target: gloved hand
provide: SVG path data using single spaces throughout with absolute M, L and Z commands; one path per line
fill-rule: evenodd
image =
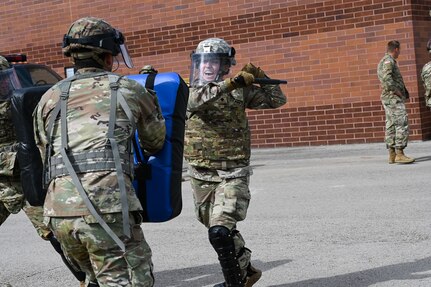
M 260 68 L 255 66 L 251 63 L 247 63 L 241 70 L 247 72 L 251 74 L 256 78 L 265 78 L 265 73 Z
M 242 88 L 252 85 L 254 81 L 255 77 L 250 73 L 242 71 L 240 71 L 232 78 L 225 79 L 224 81 L 227 87 L 228 91 L 231 91 L 235 89 Z

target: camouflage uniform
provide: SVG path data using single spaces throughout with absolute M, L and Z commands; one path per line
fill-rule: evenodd
M 69 174 L 55 177 L 49 183 L 43 214 L 49 219 L 49 225 L 60 242 L 65 253 L 71 262 L 87 273 L 87 280 L 98 282 L 100 286 L 153 286 L 151 251 L 140 228 L 141 218 L 139 212 L 143 209 L 133 189 L 129 175 L 123 174 L 128 205 L 130 238 L 124 235 L 121 198 L 119 186 L 119 175 L 111 170 L 78 172 L 79 180 L 91 203 L 109 227 L 124 243 L 125 251 L 121 250 L 115 241 L 99 224 L 89 210 Z M 68 93 L 67 110 L 67 121 L 68 151 L 72 154 L 91 151 L 103 151 L 107 149 L 107 134 L 110 117 L 111 91 L 110 82 L 104 69 L 90 68 L 77 69 L 77 79 L 72 82 Z M 143 148 L 150 153 L 159 150 L 163 145 L 165 133 L 164 120 L 156 97 L 136 82 L 122 77 L 118 82 L 118 91 L 124 98 L 131 111 Z M 34 115 L 36 140 L 44 159 L 48 142 L 47 126 L 53 110 L 60 99 L 61 93 L 60 89 L 62 82 L 59 82 L 43 96 Z M 132 124 L 124 111 L 117 106 L 115 129 L 115 137 L 120 154 L 130 152 L 129 140 L 133 133 Z M 110 33 L 113 28 L 101 19 L 87 17 L 75 22 L 69 31 L 69 35 L 81 37 L 91 35 L 81 35 L 79 31 L 91 32 L 96 31 L 102 34 Z M 51 158 L 59 156 L 61 147 L 60 121 L 56 119 L 53 130 Z M 72 57 L 80 57 L 79 50 L 75 56 L 72 49 Z M 99 55 L 89 53 L 91 58 Z
M 184 155 L 189 165 L 189 171 L 194 199 L 196 216 L 200 222 L 209 228 L 216 226 L 223 226 L 232 231 L 237 258 L 244 278 L 250 262 L 251 251 L 245 247 L 244 239 L 236 228 L 237 221 L 245 220 L 250 199 L 249 180 L 252 170 L 250 166 L 250 132 L 245 109 L 270 109 L 280 107 L 286 103 L 286 98 L 279 86 L 267 85 L 260 87 L 252 85 L 230 91 L 224 81 L 206 83 L 202 86 L 194 85 L 190 90 L 188 105 L 188 119 L 186 123 L 185 148 Z M 191 79 L 191 83 L 197 82 Z
M 421 73 L 421 79 L 422 79 L 425 90 L 425 99 L 426 105 L 427 107 L 431 107 L 431 61 L 429 62 L 423 66 Z
M 382 90 L 381 99 L 385 112 L 386 119 L 385 142 L 388 148 L 396 148 L 403 149 L 407 146 L 409 134 L 408 117 L 405 105 L 405 101 L 408 97 L 408 93 L 405 87 L 404 82 L 396 61 L 390 54 L 386 54 L 381 60 L 378 65 L 377 71 L 378 77 L 381 83 Z M 403 96 L 401 97 L 395 94 L 398 90 Z

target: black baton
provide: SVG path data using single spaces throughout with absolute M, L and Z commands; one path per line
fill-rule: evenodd
M 254 83 L 261 84 L 268 84 L 273 85 L 286 84 L 288 83 L 287 80 L 270 79 L 268 78 L 255 78 Z
M 287 82 L 286 80 L 282 80 L 265 78 L 255 78 L 254 81 L 254 83 L 259 84 L 265 84 L 274 85 L 287 84 Z M 241 76 L 233 78 L 235 79 L 233 80 L 238 83 L 242 83 L 245 84 L 244 78 Z

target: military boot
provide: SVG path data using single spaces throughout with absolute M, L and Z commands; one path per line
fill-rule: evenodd
M 396 148 L 389 148 L 389 158 L 388 163 L 391 164 L 395 163 L 396 154 L 395 149 Z
M 250 264 L 249 264 L 247 268 L 246 282 L 245 283 L 244 287 L 250 287 L 254 285 L 261 277 L 262 275 L 262 271 L 254 267 Z
M 396 152 L 395 163 L 405 164 L 409 164 L 414 162 L 416 160 L 413 158 L 408 157 L 404 154 L 403 149 L 396 149 Z
M 262 271 L 254 267 L 249 263 L 248 267 L 247 268 L 247 274 L 245 279 L 245 283 L 244 287 L 251 287 L 260 279 L 262 275 Z M 214 285 L 214 287 L 225 287 L 227 286 L 225 282 Z

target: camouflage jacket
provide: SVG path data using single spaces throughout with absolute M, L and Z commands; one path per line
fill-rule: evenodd
M 11 116 L 11 100 L 5 101 L 0 101 L 0 123 L 1 127 L 0 132 L 0 176 L 13 176 L 14 172 L 16 157 L 16 139 L 15 132 Z
M 111 92 L 108 77 L 106 76 L 90 77 L 74 80 L 70 86 L 67 108 L 68 142 L 69 152 L 74 153 L 106 149 L 109 118 Z M 142 147 L 150 153 L 156 152 L 163 147 L 165 132 L 165 125 L 158 101 L 154 93 L 147 90 L 133 80 L 122 78 L 119 82 L 119 91 L 124 97 L 132 113 L 139 134 Z M 104 214 L 121 212 L 121 205 L 120 194 L 116 172 L 110 171 L 98 171 L 77 174 L 89 198 L 99 213 Z M 54 178 L 49 184 L 44 207 L 44 216 L 57 217 L 82 216 L 90 214 L 85 204 L 74 185 L 69 175 Z M 59 99 L 61 92 L 58 83 L 44 94 L 35 111 L 34 117 L 35 139 L 44 159 L 47 145 L 47 128 L 51 114 Z M 132 126 L 125 113 L 117 104 L 117 116 L 114 134 L 121 153 L 129 151 L 128 140 L 132 135 Z M 133 211 L 142 209 L 131 184 L 131 177 L 124 175 L 129 206 L 129 210 Z M 52 156 L 59 156 L 61 144 L 60 129 L 60 121 L 58 118 L 54 123 L 52 142 Z M 80 69 L 77 74 L 86 75 L 103 72 L 99 69 Z
M 425 90 L 425 97 L 426 105 L 429 107 L 431 107 L 431 61 L 429 62 L 423 66 L 421 74 L 421 76 Z
M 406 88 L 396 60 L 389 54 L 386 54 L 381 60 L 378 65 L 377 70 L 377 74 L 380 81 L 382 90 L 381 96 L 381 100 L 396 99 L 403 101 L 408 97 Z M 393 92 L 399 91 L 403 95 L 402 99 Z
M 184 155 L 190 166 L 197 168 L 203 168 L 221 170 L 228 170 L 248 166 L 250 158 L 250 131 L 245 109 L 270 109 L 280 107 L 286 103 L 286 98 L 278 85 L 267 85 L 260 87 L 254 85 L 244 88 L 234 90 L 228 94 L 224 82 L 216 83 L 212 82 L 200 87 L 191 88 L 189 97 L 186 126 Z M 242 172 L 234 171 L 240 175 Z

